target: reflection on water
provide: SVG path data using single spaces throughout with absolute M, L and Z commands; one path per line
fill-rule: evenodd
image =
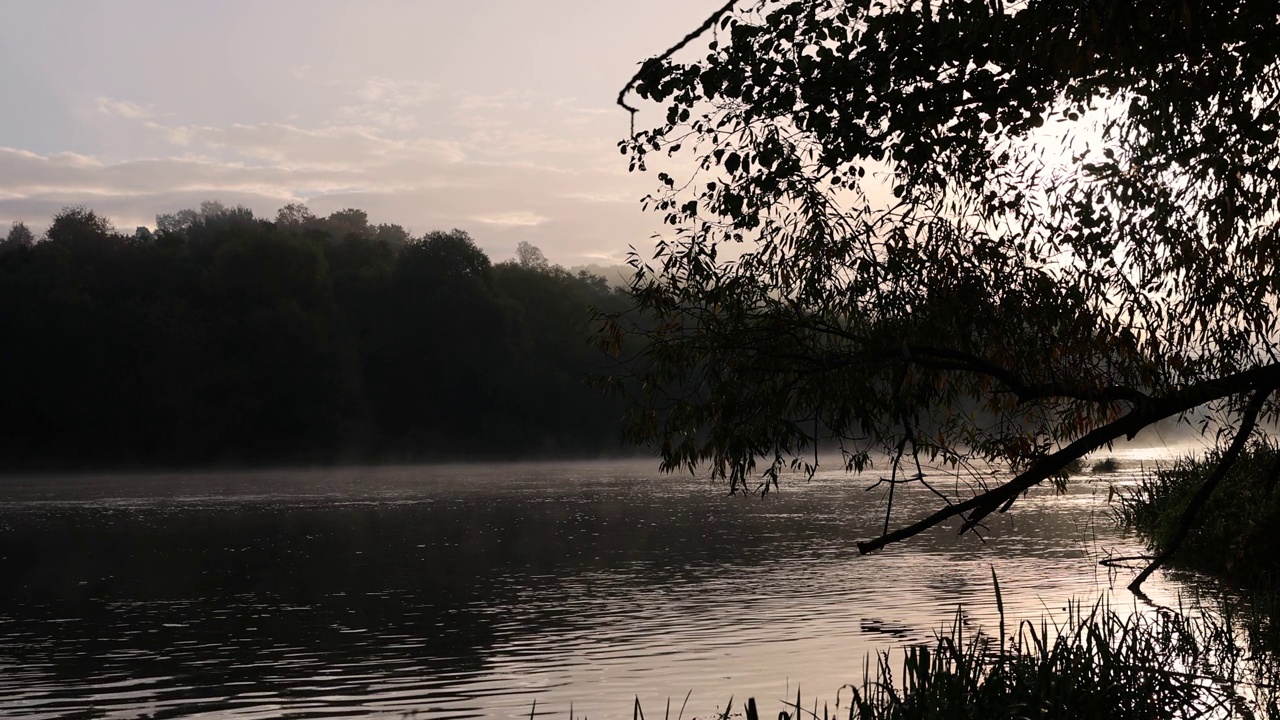
M 0 480 L 0 716 L 18 718 L 527 717 L 536 697 L 539 713 L 607 718 L 629 716 L 633 696 L 656 710 L 692 691 L 688 715 L 708 715 L 730 696 L 775 699 L 803 692 L 833 701 L 840 685 L 859 679 L 867 652 L 928 638 L 964 604 L 965 622 L 987 624 L 995 615 L 989 568 L 996 567 L 1010 614 L 1028 619 L 1126 583 L 1096 565 L 1102 553 L 1135 554 L 1136 541 L 1117 535 L 1106 507 L 1107 481 L 1077 484 L 1065 497 L 1034 490 L 1013 514 L 993 520 L 986 543 L 943 529 L 873 556 L 858 557 L 854 541 L 876 534 L 884 500 L 841 474 L 788 483 L 766 499 L 731 497 L 701 479 L 661 477 L 646 463 L 352 469 L 291 473 Z M 917 517 L 933 504 L 930 495 L 898 492 L 902 518 Z M 1157 599 L 1177 594 L 1173 581 L 1158 578 L 1147 587 Z M 1115 603 L 1134 603 L 1122 590 Z

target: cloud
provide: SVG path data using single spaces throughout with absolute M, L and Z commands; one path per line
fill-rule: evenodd
M 527 91 L 513 91 L 491 94 L 465 94 L 459 97 L 454 106 L 456 112 L 463 115 L 486 111 L 497 111 L 528 110 L 533 107 L 538 98 L 535 94 Z
M 473 219 L 484 224 L 523 227 L 535 227 L 547 222 L 548 218 L 537 214 L 526 212 L 517 212 L 486 216 L 478 216 Z
M 426 157 L 435 161 L 446 163 L 461 162 L 467 158 L 459 142 L 427 138 L 412 140 L 398 140 L 387 137 L 377 129 L 360 125 L 334 125 L 318 128 L 308 128 L 283 123 L 235 124 L 224 127 L 200 126 L 167 127 L 152 122 L 151 127 L 164 135 L 170 142 L 187 147 L 198 146 L 228 152 L 239 159 L 297 169 L 314 168 L 355 169 L 369 167 L 408 156 Z
M 338 108 L 337 115 L 341 122 L 403 132 L 415 129 L 421 124 L 422 108 L 438 95 L 439 87 L 437 83 L 415 80 L 398 80 L 382 77 L 373 77 L 363 81 L 350 92 L 351 97 L 358 102 L 352 102 Z
M 222 123 L 174 122 L 172 114 L 142 103 L 108 98 L 95 99 L 96 116 L 125 120 L 112 129 L 134 127 L 133 155 L 114 145 L 110 157 L 66 152 L 38 154 L 25 149 L 0 147 L 0 227 L 21 219 L 38 228 L 65 205 L 86 204 L 125 229 L 154 223 L 154 215 L 197 206 L 205 199 L 244 205 L 265 218 L 288 202 L 305 202 L 319 215 L 354 206 L 367 210 L 374 222 L 396 222 L 421 232 L 455 227 L 469 231 L 496 260 L 510 256 L 521 239 L 542 247 L 552 261 L 567 264 L 620 257 L 629 245 L 645 245 L 657 222 L 641 212 L 635 199 L 651 188 L 649 178 L 629 175 L 617 155 L 612 123 L 616 118 L 599 109 L 522 91 L 485 95 L 442 92 L 434 83 L 373 77 L 356 83 L 314 82 L 318 88 L 338 89 L 326 110 L 311 109 L 294 118 Z M 294 74 L 311 77 L 304 67 Z
M 603 120 L 607 121 L 619 117 L 620 108 L 614 105 L 600 106 L 583 106 L 577 98 L 561 98 L 554 101 L 551 105 L 560 116 L 562 125 L 581 127 L 589 126 Z
M 104 97 L 95 98 L 95 104 L 99 112 L 109 116 L 135 120 L 150 118 L 153 114 L 153 108 L 125 100 L 121 100 Z
M 241 164 L 217 162 L 205 159 L 179 157 L 131 160 L 117 163 L 106 163 L 96 159 L 67 153 L 45 156 L 26 151 L 0 147 L 0 191 L 13 198 L 34 197 L 50 194 L 80 193 L 101 196 L 133 196 L 192 191 L 208 192 L 227 191 L 289 196 L 292 187 L 302 184 L 324 188 L 340 189 L 349 185 L 341 176 L 311 171 L 291 172 L 276 167 L 249 167 Z
M 570 192 L 565 195 L 566 198 L 574 200 L 581 200 L 593 203 L 636 203 L 636 195 L 632 192 L 622 191 L 606 192 L 598 191 L 596 192 L 586 191 L 584 192 Z
M 340 118 L 344 121 L 360 126 L 372 127 L 403 132 L 407 132 L 420 126 L 420 120 L 416 115 L 368 107 L 347 106 L 340 109 Z
M 356 91 L 355 95 L 366 102 L 383 104 L 395 107 L 412 107 L 421 106 L 437 95 L 439 86 L 436 82 L 396 80 L 382 77 L 373 77 L 364 81 Z

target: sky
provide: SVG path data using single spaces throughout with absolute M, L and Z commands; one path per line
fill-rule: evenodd
M 628 115 L 613 102 L 640 62 L 675 43 L 723 3 L 719 0 L 250 0 L 0 0 L 0 229 L 20 220 L 39 230 L 65 205 L 84 205 L 110 218 L 117 228 L 154 227 L 154 215 L 197 206 L 207 199 L 246 206 L 268 219 L 285 203 L 304 202 L 319 216 L 351 206 L 368 211 L 371 222 L 398 222 L 415 233 L 464 228 L 496 261 L 510 257 L 521 240 L 540 246 L 551 261 L 568 265 L 620 262 L 631 245 L 643 248 L 661 227 L 659 215 L 642 212 L 639 199 L 657 186 L 653 176 L 630 174 L 616 143 L 628 133 Z M 661 110 L 651 106 L 646 112 L 655 123 Z

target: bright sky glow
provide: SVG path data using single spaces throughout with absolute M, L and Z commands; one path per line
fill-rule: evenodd
M 83 204 L 107 216 L 122 230 L 154 225 L 154 216 L 211 201 L 245 205 L 266 218 L 288 202 L 304 202 L 321 215 L 350 206 L 365 209 L 373 222 L 397 222 L 417 232 L 458 227 L 469 231 L 496 260 L 511 256 L 521 239 L 540 246 L 551 261 L 572 264 L 619 261 L 629 245 L 645 245 L 662 218 L 641 211 L 638 199 L 656 185 L 652 175 L 630 175 L 615 143 L 627 133 L 628 117 L 612 100 L 642 59 L 661 52 L 721 4 L 720 0 L 649 0 L 640 4 L 608 0 L 224 0 L 213 2 L 39 0 L 2 0 L 5 14 L 0 27 L 0 228 L 20 220 L 40 229 L 66 204 Z

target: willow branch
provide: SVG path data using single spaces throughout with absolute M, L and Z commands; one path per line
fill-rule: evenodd
M 1132 438 L 1144 428 L 1160 420 L 1186 412 L 1206 403 L 1232 395 L 1253 391 L 1266 395 L 1280 385 L 1280 363 L 1265 366 L 1202 382 L 1140 405 L 1120 419 L 1095 429 L 1058 451 L 1047 456 L 1010 481 L 979 494 L 968 500 L 946 507 L 910 525 L 868 541 L 858 543 L 860 554 L 867 554 L 918 534 L 953 517 L 972 512 L 965 525 L 971 526 L 990 513 L 1013 501 L 1023 492 L 1051 477 L 1072 461 L 1122 437 Z

